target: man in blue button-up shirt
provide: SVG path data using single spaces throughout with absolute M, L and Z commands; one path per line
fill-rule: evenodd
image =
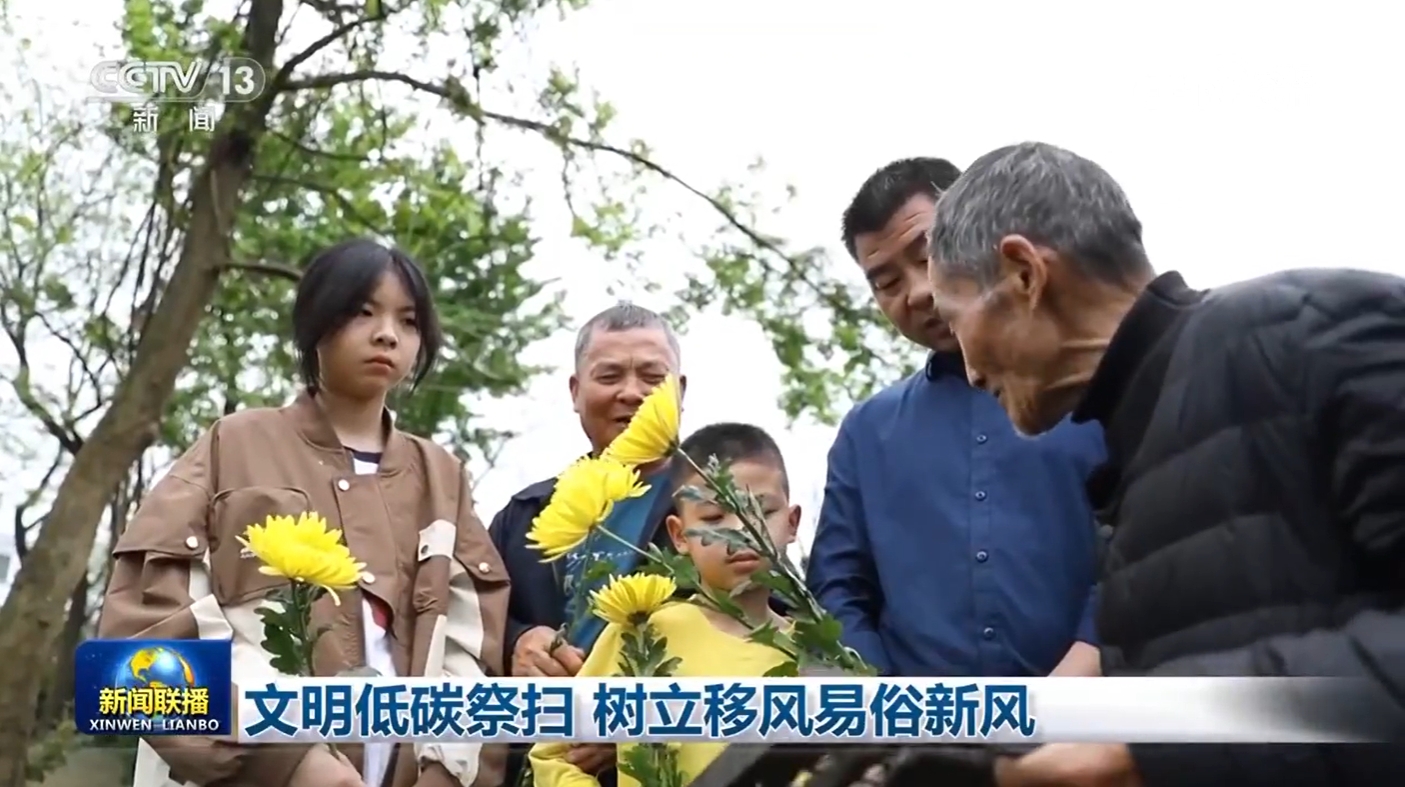
M 807 578 L 822 605 L 842 622 L 847 642 L 885 674 L 908 676 L 991 676 L 1096 675 L 1098 668 L 1093 613 L 1098 532 L 1082 484 L 1103 457 L 1103 441 L 1096 426 L 1064 424 L 1038 440 L 1017 436 L 998 401 L 968 384 L 956 341 L 934 314 L 926 269 L 926 239 L 938 194 L 961 174 L 949 161 L 909 158 L 890 164 L 869 177 L 843 216 L 845 246 L 860 264 L 881 309 L 905 337 L 933 351 L 925 368 L 854 408 L 843 421 L 829 456 L 827 483 Z

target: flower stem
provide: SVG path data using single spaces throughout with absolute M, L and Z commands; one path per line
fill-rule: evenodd
M 727 489 L 682 450 L 676 450 L 675 454 L 683 459 L 704 482 L 717 498 L 722 507 L 735 513 L 764 554 L 779 571 L 796 592 L 796 596 L 806 604 L 808 614 L 817 619 L 823 614 L 817 602 L 808 592 L 804 592 L 803 580 L 799 578 L 789 560 L 774 544 L 764 530 L 764 524 L 756 523 L 756 512 L 744 504 L 737 494 L 735 488 Z
M 635 553 L 652 562 L 652 556 L 646 551 L 640 549 L 634 544 L 614 533 L 602 524 L 597 526 L 593 529 L 600 532 L 631 550 Z M 553 652 L 559 647 L 568 644 L 574 621 L 568 620 L 557 631 L 549 647 L 548 652 Z M 586 588 L 578 588 L 575 592 L 580 593 L 586 591 Z
M 295 640 L 299 651 L 299 674 L 306 677 L 313 677 L 313 655 L 318 637 L 312 623 L 312 608 L 315 601 L 316 588 L 306 583 L 292 581 L 289 588 L 288 603 L 294 630 L 290 633 Z M 327 742 L 328 749 L 335 755 L 340 755 L 340 751 L 335 743 Z
M 292 633 L 298 644 L 300 652 L 299 673 L 310 678 L 313 674 L 313 652 L 315 640 L 311 633 L 311 588 L 304 583 L 292 582 L 290 590 L 290 602 L 295 629 Z
M 624 545 L 652 563 L 658 562 L 653 555 L 629 542 L 602 525 L 596 528 L 607 536 Z M 700 582 L 696 590 L 714 610 L 725 613 L 723 604 L 719 601 L 710 588 Z M 747 619 L 744 614 L 740 616 L 732 616 L 745 626 L 753 627 L 755 622 Z M 787 652 L 787 656 L 794 658 L 797 654 Z
M 764 527 L 764 516 L 756 510 L 755 499 L 748 494 L 744 501 L 733 484 L 724 484 L 676 446 L 673 453 L 685 462 L 703 481 L 721 507 L 737 515 L 749 537 L 790 589 L 791 595 L 803 603 L 806 608 L 803 613 L 808 619 L 818 621 L 826 614 L 809 591 L 788 558 L 771 540 Z M 851 650 L 843 649 L 843 655 L 837 659 L 837 666 L 850 670 L 862 669 L 867 665 Z M 738 620 L 744 625 L 753 625 L 747 620 Z M 710 597 L 704 591 L 704 597 L 711 601 Z
M 652 556 L 646 551 L 641 549 L 635 544 L 614 533 L 607 527 L 603 525 L 599 525 L 595 529 L 641 556 L 652 561 Z
M 556 631 L 554 637 L 549 646 L 548 653 L 553 653 L 559 648 L 568 644 L 569 632 L 569 621 Z

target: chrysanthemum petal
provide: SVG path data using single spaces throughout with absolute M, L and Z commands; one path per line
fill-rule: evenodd
M 635 574 L 622 577 L 612 577 L 607 586 L 591 594 L 592 610 L 596 616 L 608 622 L 623 626 L 629 626 L 646 619 L 675 595 L 678 587 L 670 577 L 652 574 Z
M 548 504 L 533 521 L 527 536 L 530 546 L 542 553 L 542 559 L 548 562 L 558 559 L 583 543 L 595 527 L 607 517 L 616 501 L 643 494 L 637 471 L 612 460 L 600 458 L 586 458 L 571 465 L 558 477 L 554 492 Z
M 351 555 L 349 548 L 341 541 L 341 531 L 328 528 L 325 518 L 315 512 L 304 512 L 298 517 L 269 515 L 263 524 L 252 524 L 238 541 L 265 564 L 258 569 L 265 575 L 282 577 L 322 588 L 332 594 L 335 603 L 340 603 L 335 591 L 348 589 L 356 584 L 365 566 Z
M 678 440 L 681 416 L 681 388 L 677 376 L 670 375 L 649 394 L 634 415 L 625 430 L 607 447 L 602 456 L 629 466 L 645 465 L 669 456 Z

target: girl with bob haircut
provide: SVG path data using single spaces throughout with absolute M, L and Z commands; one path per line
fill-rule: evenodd
M 234 683 L 253 686 L 277 675 L 263 646 L 263 624 L 257 610 L 284 580 L 259 573 L 261 563 L 235 539 L 268 517 L 315 512 L 340 531 L 352 554 L 367 566 L 358 584 L 337 602 L 328 593 L 314 606 L 314 625 L 330 627 L 317 643 L 312 668 L 317 677 L 370 668 L 383 675 L 469 678 L 503 674 L 502 649 L 508 599 L 507 573 L 474 509 L 469 476 L 461 462 L 435 443 L 397 430 L 385 399 L 398 384 L 419 384 L 433 367 L 442 339 L 429 287 L 419 266 L 404 252 L 364 238 L 340 243 L 314 256 L 299 282 L 291 322 L 305 390 L 287 407 L 243 410 L 219 419 L 153 488 L 114 548 L 114 565 L 99 625 L 101 638 L 231 639 Z M 494 787 L 502 780 L 506 747 L 465 743 L 345 745 L 336 754 L 323 745 L 241 745 L 215 738 L 152 736 L 140 744 L 133 787 L 172 787 L 183 783 L 224 787 Z

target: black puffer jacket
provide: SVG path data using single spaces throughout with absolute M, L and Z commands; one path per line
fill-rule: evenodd
M 1387 275 L 1338 270 L 1287 272 L 1205 293 L 1189 290 L 1177 274 L 1164 274 L 1148 288 L 1118 330 L 1074 419 L 1101 421 L 1108 441 L 1109 464 L 1089 485 L 1101 521 L 1113 528 L 1104 569 L 1099 620 L 1105 675 L 1356 676 L 1371 680 L 1373 706 L 1361 708 L 1378 734 L 1399 735 L 1405 712 L 1405 357 L 1405 280 Z M 1146 786 L 1383 785 L 1405 781 L 1405 744 L 1387 747 L 1133 746 Z

